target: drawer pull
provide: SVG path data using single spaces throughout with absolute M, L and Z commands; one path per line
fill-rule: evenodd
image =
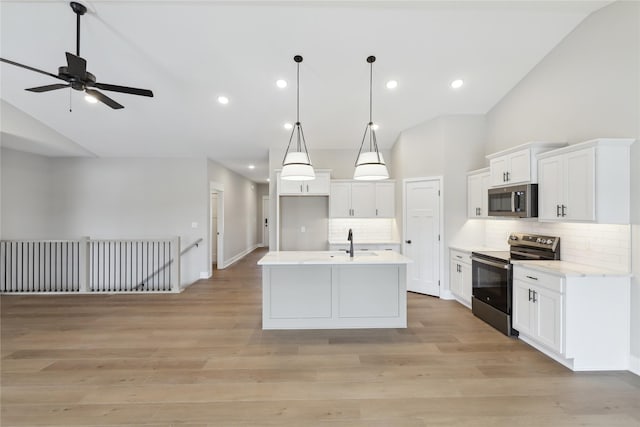
M 462 259 L 463 257 L 459 255 L 456 255 L 457 258 Z
M 526 277 L 532 280 L 536 280 L 537 282 L 538 278 L 537 277 L 529 276 L 527 275 Z

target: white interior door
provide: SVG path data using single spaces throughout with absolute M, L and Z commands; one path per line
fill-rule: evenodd
M 263 195 L 262 204 L 262 247 L 269 247 L 269 198 Z
M 405 204 L 404 208 L 405 216 L 404 254 L 414 261 L 407 268 L 407 290 L 440 297 L 440 243 L 439 239 L 440 227 L 440 181 L 436 179 L 429 180 L 405 182 Z
M 210 225 L 211 229 L 211 264 L 217 264 L 217 257 L 218 235 L 218 193 L 211 193 L 211 221 Z

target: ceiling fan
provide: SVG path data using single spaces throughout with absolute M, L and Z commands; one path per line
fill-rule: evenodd
M 95 76 L 86 70 L 86 60 L 80 56 L 80 17 L 86 13 L 87 9 L 84 5 L 76 2 L 70 2 L 70 6 L 73 11 L 77 15 L 76 24 L 77 29 L 76 40 L 77 47 L 75 55 L 66 51 L 67 65 L 58 67 L 58 75 L 41 70 L 0 57 L 0 61 L 6 63 L 43 74 L 65 81 L 66 83 L 61 83 L 29 88 L 24 90 L 40 93 L 69 87 L 79 91 L 83 91 L 97 100 L 105 104 L 113 109 L 121 109 L 125 107 L 94 88 L 110 91 L 150 97 L 153 97 L 153 92 L 149 90 L 115 85 L 97 82 Z

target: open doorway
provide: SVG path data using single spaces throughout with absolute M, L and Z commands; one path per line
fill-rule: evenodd
M 224 249 L 224 196 L 223 185 L 211 182 L 210 185 L 210 224 L 209 228 L 210 232 L 209 238 L 211 273 L 215 270 L 224 268 L 223 247 Z

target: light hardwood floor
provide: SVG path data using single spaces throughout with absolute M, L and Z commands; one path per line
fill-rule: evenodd
M 504 337 L 457 303 L 409 293 L 407 329 L 375 330 L 261 331 L 261 293 L 260 270 L 255 264 L 265 251 L 256 251 L 237 264 L 174 295 L 2 296 L 1 377 L 2 426 L 167 426 L 414 426 L 451 425 L 568 426 L 573 425 L 640 426 L 640 377 L 627 372 L 599 373 L 574 373 L 517 340 Z

